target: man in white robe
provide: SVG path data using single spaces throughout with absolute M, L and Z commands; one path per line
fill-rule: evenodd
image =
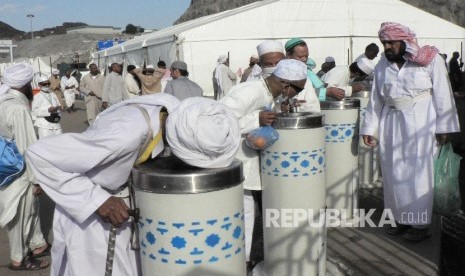
M 128 65 L 126 75 L 124 79 L 125 86 L 127 91 L 128 91 L 129 98 L 133 98 L 140 95 L 141 94 L 141 90 L 137 81 L 136 82 L 136 77 L 137 77 L 134 72 L 137 66 L 133 65 Z
M 34 256 L 47 250 L 47 244 L 41 231 L 36 195 L 40 194 L 40 188 L 33 184 L 37 183 L 29 164 L 26 159 L 26 168 L 20 176 L 10 184 L 0 188 L 0 227 L 6 227 L 10 246 L 10 253 L 11 263 L 9 268 L 13 270 L 29 270 L 42 269 L 48 267 L 49 263 L 45 261 L 41 261 L 31 257 L 25 258 L 31 250 Z M 19 152 L 24 155 L 29 146 L 37 141 L 29 106 L 33 96 L 31 82 L 34 73 L 31 65 L 27 63 L 19 63 L 11 66 L 2 73 L 0 91 L 0 135 L 5 138 L 14 140 Z
M 78 91 L 79 85 L 78 81 L 76 79 L 73 75 L 76 71 L 70 72 L 70 70 L 66 70 L 65 72 L 65 76 L 62 77 L 61 82 L 61 88 L 63 89 L 63 93 L 66 105 L 68 112 L 74 111 L 74 105 L 76 97 L 79 93 Z
M 87 116 L 87 120 L 89 125 L 93 123 L 97 115 L 101 112 L 102 108 L 102 96 L 105 77 L 101 75 L 97 66 L 94 62 L 89 65 L 90 73 L 84 76 L 81 80 L 80 87 L 80 91 L 85 95 L 85 99 Z
M 105 109 L 113 105 L 125 100 L 129 99 L 129 96 L 124 84 L 124 81 L 121 75 L 122 71 L 121 65 L 117 63 L 112 63 L 111 66 L 112 72 L 106 76 L 103 88 L 102 97 L 102 108 Z
M 351 83 L 351 80 L 356 79 L 360 81 L 362 80 L 372 73 L 374 69 L 374 65 L 372 61 L 367 58 L 362 58 L 355 62 L 354 62 L 349 66 L 337 66 L 332 69 L 320 78 L 321 80 L 326 83 L 328 88 L 333 88 L 333 87 L 342 89 L 345 93 L 345 97 L 350 97 L 353 93 L 365 90 L 370 88 L 365 88 L 363 84 L 359 82 Z
M 398 226 L 387 228 L 387 234 L 400 235 L 405 239 L 411 241 L 421 241 L 429 236 L 428 227 L 431 222 L 433 199 L 433 154 L 437 149 L 437 144 L 444 145 L 448 133 L 460 131 L 456 109 L 451 91 L 446 68 L 443 60 L 435 47 L 427 46 L 420 48 L 417 43 L 415 33 L 407 27 L 397 23 L 387 22 L 381 25 L 379 37 L 384 47 L 384 54 L 375 69 L 373 86 L 370 99 L 360 133 L 366 145 L 373 147 L 379 144 L 383 179 L 385 209 L 391 209 Z
M 49 136 L 61 134 L 62 130 L 60 122 L 61 117 L 62 107 L 56 95 L 50 88 L 50 82 L 46 76 L 40 76 L 37 78 L 37 82 L 40 89 L 40 92 L 35 95 L 32 104 L 32 114 L 35 118 L 34 126 L 37 126 L 39 139 Z
M 113 276 L 141 275 L 139 252 L 131 248 L 131 221 L 128 217 L 128 200 L 114 196 L 126 187 L 126 181 L 143 145 L 148 137 L 149 125 L 141 110 L 132 104 L 136 104 L 145 109 L 150 117 L 151 128 L 155 137 L 160 127 L 160 111 L 164 106 L 170 114 L 166 122 L 167 139 L 176 155 L 185 162 L 204 168 L 214 168 L 228 166 L 232 163 L 239 146 L 240 137 L 237 119 L 230 110 L 211 99 L 199 98 L 189 98 L 178 107 L 179 101 L 171 95 L 160 93 L 153 95 L 145 95 L 119 103 L 102 112 L 88 129 L 82 133 L 69 133 L 47 139 L 41 140 L 28 150 L 27 157 L 31 162 L 31 166 L 44 190 L 56 203 L 54 218 L 54 242 L 52 248 L 52 264 L 51 275 L 58 276 L 85 275 L 104 275 L 108 244 L 109 229 L 112 224 L 118 228 L 116 239 L 113 268 Z M 176 129 L 188 129 L 188 123 L 194 121 L 197 128 L 181 135 Z M 161 140 L 152 152 L 153 157 L 163 151 L 163 143 Z M 212 152 L 207 145 L 218 144 L 218 153 Z M 215 137 L 206 138 L 209 131 L 216 133 Z M 216 109 L 208 114 L 202 111 Z M 204 127 L 210 130 L 203 132 Z M 212 108 L 205 108 L 206 104 Z
M 232 88 L 229 94 L 219 101 L 231 108 L 238 118 L 242 136 L 241 143 L 242 145 L 236 157 L 243 162 L 244 182 L 244 210 L 246 259 L 250 262 L 250 252 L 252 240 L 252 234 L 255 217 L 255 209 L 254 200 L 252 196 L 252 191 L 259 191 L 262 189 L 260 180 L 259 151 L 251 148 L 245 145 L 245 138 L 247 134 L 261 126 L 271 125 L 276 116 L 274 112 L 268 110 L 273 106 L 273 100 L 280 96 L 285 97 L 292 98 L 303 90 L 306 82 L 306 65 L 302 62 L 290 59 L 284 59 L 278 63 L 273 73 L 266 78 L 262 78 L 258 81 L 248 81 L 237 85 Z M 260 48 L 260 53 L 264 48 Z
M 213 78 L 214 96 L 215 100 L 219 100 L 229 93 L 231 88 L 236 84 L 237 78 L 236 74 L 229 68 L 229 58 L 225 55 L 221 55 L 217 61 L 217 65 L 213 73 Z

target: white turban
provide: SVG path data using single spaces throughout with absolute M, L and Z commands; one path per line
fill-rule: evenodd
M 284 52 L 283 48 L 282 43 L 277 41 L 271 40 L 268 40 L 264 41 L 257 46 L 257 51 L 259 56 L 261 56 L 267 53 L 277 52 L 282 53 Z
M 182 101 L 180 105 L 172 112 L 169 114 L 166 125 L 166 135 L 168 142 L 172 149 L 174 155 L 190 165 L 203 168 L 215 168 L 226 167 L 230 165 L 234 159 L 239 148 L 241 137 L 238 119 L 232 111 L 226 106 L 211 99 L 199 97 L 191 97 Z
M 228 55 L 222 55 L 220 56 L 219 56 L 217 60 L 217 64 L 222 64 L 226 62 L 228 57 L 226 56 Z
M 54 75 L 58 75 L 60 73 L 58 69 L 53 68 L 52 70 L 52 74 Z
M 154 65 L 150 64 L 146 66 L 146 69 L 154 69 Z
M 365 57 L 362 58 L 361 58 L 357 61 L 357 65 L 361 71 L 362 70 L 365 74 L 370 75 L 374 70 L 374 64 L 372 61 Z
M 34 75 L 33 67 L 28 63 L 22 62 L 13 65 L 7 68 L 3 73 L 1 78 L 0 95 L 4 94 L 11 88 L 20 88 L 29 83 L 30 83 Z
M 276 68 L 273 72 L 273 75 L 280 78 L 281 79 L 291 81 L 295 81 L 307 79 L 307 68 L 306 64 L 301 61 L 293 59 L 283 59 L 277 64 Z

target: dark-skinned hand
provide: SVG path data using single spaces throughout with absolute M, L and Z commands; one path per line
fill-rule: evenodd
M 112 196 L 105 201 L 97 210 L 96 213 L 105 221 L 110 222 L 113 226 L 117 227 L 121 226 L 123 222 L 127 221 L 129 219 L 128 210 L 129 209 L 125 202 L 120 198 L 114 197 Z
M 271 125 L 276 117 L 276 113 L 271 111 L 261 111 L 259 114 L 259 122 L 260 126 L 267 126 Z

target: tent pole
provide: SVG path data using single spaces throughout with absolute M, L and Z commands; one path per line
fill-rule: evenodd
M 50 68 L 51 71 L 50 72 L 52 75 L 52 61 L 51 56 L 49 56 L 49 60 Z

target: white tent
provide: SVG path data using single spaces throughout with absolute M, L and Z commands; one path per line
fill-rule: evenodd
M 385 21 L 394 21 L 408 26 L 416 32 L 420 45 L 431 44 L 450 56 L 453 51 L 461 51 L 461 46 L 465 39 L 465 29 L 398 0 L 268 0 L 256 2 L 246 6 L 193 20 L 146 35 L 134 39 L 100 52 L 93 54 L 94 61 L 100 61 L 101 67 L 117 61 L 141 66 L 144 62 L 154 64 L 161 59 L 169 65 L 175 59 L 184 60 L 188 65 L 189 77 L 203 88 L 206 95 L 213 95 L 212 76 L 219 55 L 230 54 L 230 66 L 233 71 L 247 67 L 249 56 L 256 52 L 256 45 L 267 39 L 280 40 L 283 44 L 292 37 L 301 37 L 308 43 L 311 57 L 320 65 L 326 56 L 334 56 L 338 65 L 349 64 L 359 55 L 364 52 L 365 46 L 374 41 L 382 48 L 377 35 L 381 23 Z

